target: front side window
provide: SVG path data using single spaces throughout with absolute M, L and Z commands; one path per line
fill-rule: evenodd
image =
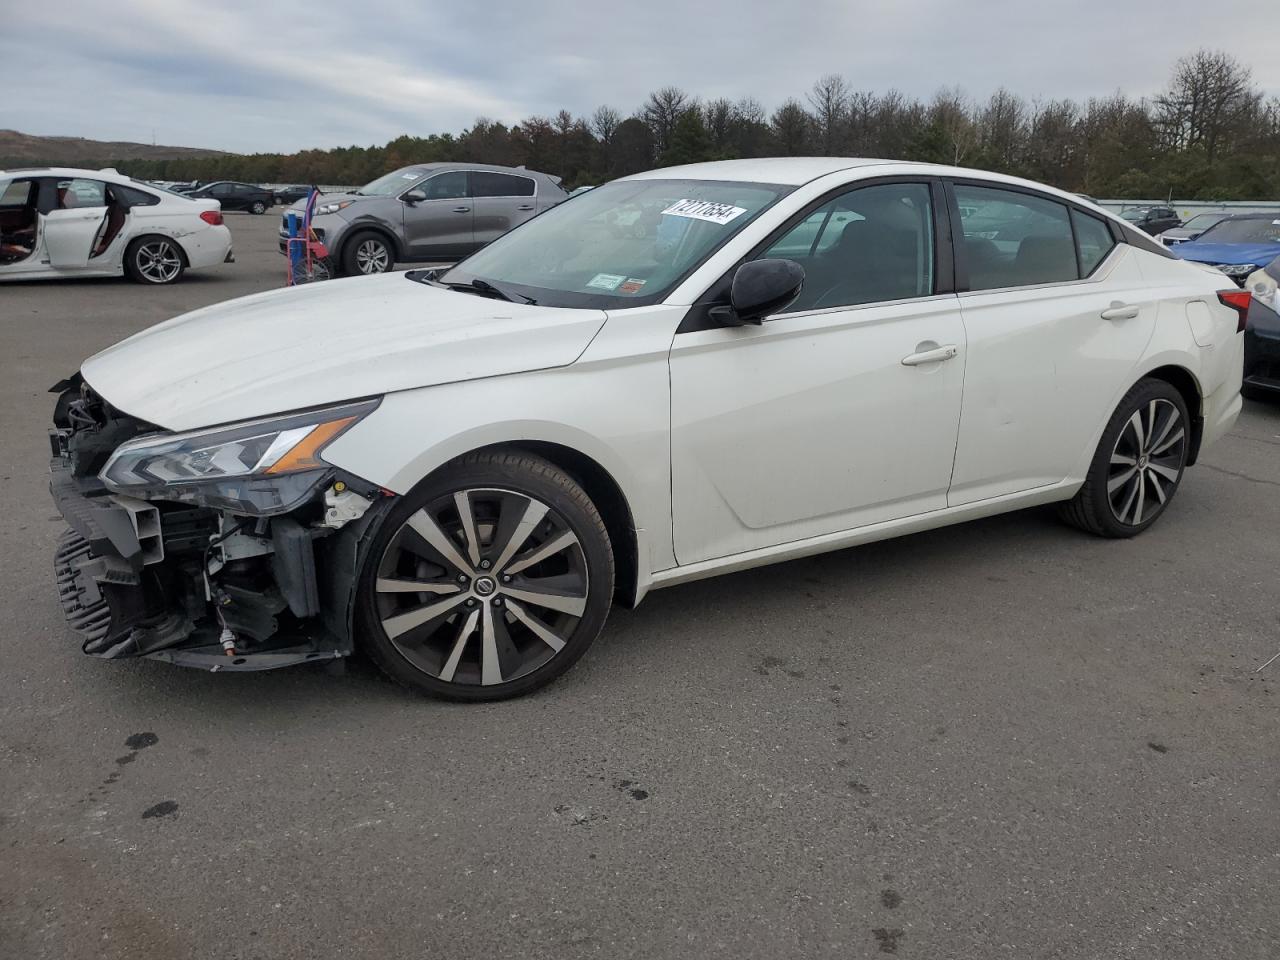
M 507 174 L 483 171 L 471 171 L 472 196 L 477 198 L 486 197 L 513 197 L 534 196 L 535 186 L 533 179 Z
M 424 192 L 428 200 L 460 199 L 468 197 L 468 173 L 464 171 L 451 171 L 435 175 L 423 183 L 419 184 L 416 188 Z
M 658 302 L 693 270 L 755 218 L 793 188 L 769 184 L 677 179 L 619 181 L 601 186 L 553 208 L 499 238 L 441 276 L 442 283 L 466 283 L 478 278 L 507 287 L 541 304 L 556 306 L 624 307 Z
M 954 188 L 960 210 L 964 241 L 963 256 L 968 268 L 970 290 L 985 290 L 1077 280 L 1079 276 L 1073 235 L 1068 209 L 1064 204 L 1028 194 L 995 188 L 958 184 Z
M 921 183 L 896 183 L 866 186 L 849 191 L 814 211 L 765 250 L 761 257 L 791 259 L 805 268 L 805 281 L 800 297 L 785 312 L 793 312 L 913 298 L 932 295 L 934 288 L 934 248 L 932 208 L 929 185 Z
M 1106 223 L 1097 217 L 1072 209 L 1071 218 L 1075 234 L 1079 258 L 1080 274 L 1085 277 L 1089 277 L 1114 246 L 1114 240 Z
M 430 171 L 414 168 L 403 168 L 382 176 L 364 185 L 353 193 L 358 196 L 397 196 L 421 181 Z
M 101 181 L 76 178 L 57 181 L 57 209 L 73 209 L 79 207 L 92 207 L 105 206 L 105 184 Z
M 209 194 L 215 197 L 227 197 L 232 195 L 233 189 L 232 185 L 228 183 L 219 183 L 207 188 Z

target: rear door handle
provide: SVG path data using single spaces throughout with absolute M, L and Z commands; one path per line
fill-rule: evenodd
M 535 209 L 534 205 L 530 204 L 523 204 L 518 207 L 518 210 L 523 211 L 530 211 Z
M 945 361 L 954 358 L 958 353 L 956 345 L 947 345 L 911 354 L 901 360 L 902 365 L 915 366 L 928 363 Z
M 1110 321 L 1118 321 L 1132 319 L 1138 316 L 1139 312 L 1139 306 L 1125 304 L 1119 301 L 1113 301 L 1109 308 L 1102 311 L 1100 315 L 1102 319 Z
M 453 208 L 453 212 L 458 213 L 463 213 L 470 212 L 471 207 L 467 206 L 460 206 Z

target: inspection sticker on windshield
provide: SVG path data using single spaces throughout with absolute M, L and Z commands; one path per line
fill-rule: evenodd
M 706 221 L 724 225 L 746 212 L 746 209 L 725 203 L 688 199 L 681 199 L 664 210 L 662 214 Z
M 622 275 L 611 275 L 602 273 L 596 275 L 587 283 L 586 287 L 608 290 L 614 290 L 627 279 Z
M 633 294 L 639 292 L 646 282 L 644 279 L 629 278 L 617 288 L 619 293 Z

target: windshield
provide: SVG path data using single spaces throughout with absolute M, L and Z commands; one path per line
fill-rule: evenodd
M 1260 218 L 1235 220 L 1226 220 L 1208 230 L 1200 236 L 1199 241 L 1209 243 L 1280 243 L 1280 216 Z
M 1223 214 L 1201 214 L 1193 217 L 1182 224 L 1183 228 L 1192 229 L 1205 230 L 1222 220 Z
M 402 168 L 376 179 L 354 191 L 356 195 L 369 196 L 390 196 L 397 195 L 425 177 L 428 172 L 412 168 Z
M 619 307 L 657 302 L 750 221 L 794 188 L 768 184 L 676 179 L 647 179 L 615 182 L 591 190 L 553 208 L 487 246 L 440 277 L 441 282 L 466 284 L 477 278 L 500 285 L 546 306 Z
M 1128 221 L 1134 222 L 1142 220 L 1146 217 L 1148 211 L 1144 208 L 1126 210 L 1122 212 L 1121 217 Z

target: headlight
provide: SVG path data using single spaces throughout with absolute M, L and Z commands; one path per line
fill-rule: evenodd
M 1246 277 L 1258 269 L 1258 265 L 1254 264 L 1220 264 L 1216 267 L 1229 277 Z
M 109 489 L 142 497 L 181 500 L 258 515 L 289 511 L 301 503 L 326 476 L 330 466 L 319 456 L 326 446 L 377 407 L 378 399 L 274 418 L 248 422 L 210 430 L 146 436 L 124 443 L 114 451 L 99 476 Z
M 313 215 L 323 215 L 334 214 L 352 204 L 354 200 L 344 200 L 317 204 Z

